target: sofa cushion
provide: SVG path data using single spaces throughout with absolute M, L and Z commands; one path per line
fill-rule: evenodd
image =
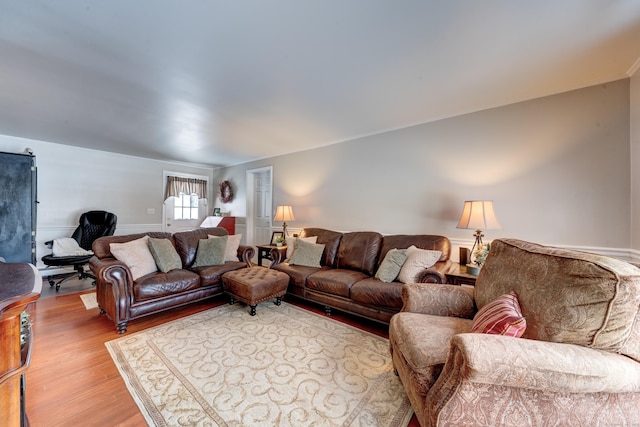
M 406 312 L 401 312 L 392 317 L 389 328 L 389 336 L 392 341 L 391 346 L 394 352 L 401 352 L 404 360 L 416 377 L 416 382 L 419 387 L 419 394 L 424 396 L 433 385 L 441 372 L 449 351 L 451 338 L 457 334 L 471 332 L 472 320 L 453 317 L 447 317 Z
M 287 236 L 285 239 L 285 243 L 287 247 L 285 258 L 287 260 L 291 259 L 293 255 L 295 248 L 295 244 L 298 239 L 300 239 L 310 243 L 317 243 L 317 236 L 313 236 L 304 238 L 299 237 Z
M 309 267 L 297 265 L 292 265 L 286 262 L 280 263 L 273 266 L 271 268 L 285 273 L 290 276 L 290 285 L 295 286 L 301 288 L 305 286 L 307 278 L 311 275 L 328 267 L 317 268 L 315 267 Z
M 502 335 L 514 337 L 521 337 L 526 329 L 526 320 L 522 315 L 517 296 L 513 291 L 499 297 L 495 300 L 481 308 L 476 314 L 473 320 L 472 332 Z
M 394 309 L 399 312 L 403 305 L 402 294 L 402 288 L 403 284 L 399 282 L 383 282 L 376 278 L 369 278 L 357 282 L 352 285 L 350 292 L 351 299 L 356 302 L 366 305 Z
M 166 273 L 158 273 L 146 275 L 134 283 L 134 297 L 136 301 L 141 301 L 174 295 L 178 293 L 195 289 L 200 287 L 200 280 L 197 274 L 187 270 L 180 269 L 176 270 L 172 270 Z
M 178 269 L 182 268 L 181 260 L 175 248 L 169 239 L 165 239 L 149 238 L 148 242 L 150 251 L 155 261 L 159 271 L 163 272 L 167 272 L 174 269 Z
M 317 240 L 316 243 L 325 245 L 325 247 L 321 261 L 321 266 L 335 267 L 335 260 L 339 245 L 343 235 L 340 233 L 335 231 L 318 228 L 305 228 L 300 233 L 299 237 L 305 238 L 306 237 L 316 236 Z
M 441 251 L 442 255 L 438 261 L 446 261 L 450 258 L 451 244 L 447 237 L 438 235 L 385 235 L 383 238 L 380 254 L 380 259 L 384 259 L 388 251 L 392 249 L 405 249 L 413 245 L 414 246 L 420 249 L 435 250 Z
M 130 271 L 134 281 L 143 276 L 157 271 L 156 263 L 150 251 L 148 244 L 149 237 L 145 236 L 138 239 L 122 243 L 110 243 L 110 250 L 116 259 L 126 264 Z
M 420 249 L 413 245 L 406 249 L 407 258 L 400 271 L 398 276 L 398 280 L 403 283 L 412 283 L 416 282 L 416 276 L 422 271 L 434 265 L 439 260 L 442 255 L 440 251 L 436 251 Z
M 314 244 L 301 239 L 300 239 L 295 242 L 295 250 L 292 257 L 289 261 L 289 264 L 320 268 L 321 259 L 325 248 L 325 244 Z
M 497 239 L 492 242 L 491 251 L 478 277 L 474 290 L 477 307 L 481 308 L 501 295 L 513 291 L 517 292 L 523 316 L 527 319 L 527 328 L 522 337 L 546 341 L 570 343 L 623 354 L 640 361 L 640 270 L 629 263 L 600 255 L 543 246 L 514 239 Z
M 238 250 L 241 242 L 242 234 L 235 234 L 227 236 L 226 248 L 225 249 L 224 261 L 240 261 L 238 257 Z M 208 236 L 212 238 L 216 236 Z
M 209 235 L 216 236 L 227 236 L 228 234 L 227 229 L 220 227 L 212 227 L 208 228 L 200 228 L 188 231 L 181 232 L 177 232 L 173 234 L 176 249 L 181 258 L 184 269 L 192 266 L 195 260 L 196 255 L 199 242 L 202 239 L 207 239 Z
M 382 240 L 382 235 L 376 232 L 353 232 L 349 233 L 345 233 L 342 238 L 339 246 L 336 261 L 336 268 L 360 271 L 370 276 L 374 276 L 376 270 L 380 248 Z
M 401 269 L 407 258 L 406 249 L 393 249 L 388 251 L 382 262 L 378 268 L 375 275 L 380 281 L 389 283 L 394 281 L 397 277 Z
M 224 264 L 225 255 L 227 240 L 227 236 L 209 236 L 209 238 L 199 240 L 195 260 L 192 266 L 197 267 L 212 266 Z
M 221 276 L 227 272 L 247 267 L 245 263 L 240 261 L 229 261 L 220 265 L 216 265 L 200 267 L 192 267 L 191 270 L 192 271 L 200 276 L 200 286 L 203 287 L 217 284 L 221 284 Z
M 312 274 L 307 277 L 306 284 L 307 288 L 345 297 L 350 297 L 350 289 L 355 283 L 367 278 L 367 275 L 359 271 L 339 269 L 325 269 Z

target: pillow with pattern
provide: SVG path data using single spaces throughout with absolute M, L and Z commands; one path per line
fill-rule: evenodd
M 295 249 L 292 257 L 289 261 L 289 264 L 320 268 L 321 267 L 320 263 L 325 246 L 324 244 L 314 244 L 300 239 L 295 242 Z
M 399 273 L 407 258 L 406 249 L 391 249 L 386 254 L 375 275 L 375 277 L 386 283 L 392 282 L 397 278 Z
M 199 267 L 220 265 L 224 264 L 227 240 L 228 236 L 210 236 L 206 239 L 200 239 L 198 245 L 196 257 L 192 267 Z
M 406 249 L 407 259 L 403 265 L 398 276 L 398 280 L 403 283 L 415 283 L 416 276 L 423 270 L 432 267 L 440 258 L 443 252 L 439 251 L 420 249 L 413 245 Z
M 521 337 L 524 333 L 526 329 L 526 320 L 522 315 L 518 298 L 516 293 L 512 291 L 487 304 L 478 311 L 474 317 L 472 327 L 472 332 L 477 333 L 495 334 L 516 337 Z
M 157 265 L 150 251 L 148 244 L 149 236 L 144 237 L 124 243 L 110 243 L 110 251 L 115 258 L 127 265 L 131 273 L 133 280 L 137 280 L 140 277 L 157 271 Z

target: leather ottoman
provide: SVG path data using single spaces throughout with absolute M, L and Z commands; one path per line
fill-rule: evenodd
M 289 281 L 289 276 L 285 273 L 263 267 L 252 267 L 231 271 L 223 274 L 222 281 L 224 292 L 231 296 L 230 304 L 234 304 L 236 299 L 245 303 L 250 306 L 251 310 L 250 314 L 255 317 L 257 304 L 276 297 L 275 305 L 280 305 L 282 296 L 286 293 Z

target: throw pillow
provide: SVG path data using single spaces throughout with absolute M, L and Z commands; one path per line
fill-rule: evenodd
M 417 247 L 413 245 L 406 249 L 407 259 L 403 265 L 398 276 L 398 280 L 403 283 L 414 283 L 417 275 L 423 270 L 431 267 L 439 260 L 442 254 L 440 251 L 426 250 L 417 248 Z
M 512 291 L 487 304 L 478 311 L 474 317 L 472 327 L 472 332 L 478 333 L 495 334 L 516 337 L 520 337 L 524 334 L 526 327 L 526 319 L 523 317 L 517 295 Z
M 392 249 L 387 252 L 383 261 L 380 265 L 375 275 L 375 277 L 379 279 L 383 282 L 389 283 L 394 281 L 397 277 L 403 265 L 407 259 L 406 249 Z
M 149 249 L 148 242 L 150 236 L 145 236 L 141 238 L 123 243 L 110 243 L 110 251 L 115 258 L 127 265 L 131 273 L 133 280 L 136 280 L 140 277 L 157 271 L 156 263 Z
M 200 239 L 198 245 L 196 256 L 193 267 L 199 267 L 221 265 L 225 263 L 225 255 L 228 236 L 211 236 L 207 239 Z
M 324 244 L 314 244 L 300 239 L 295 242 L 295 250 L 292 257 L 289 262 L 289 264 L 321 268 L 320 263 L 325 246 Z
M 167 272 L 176 269 L 182 269 L 182 262 L 175 248 L 169 239 L 163 238 L 149 238 L 148 243 L 150 251 L 160 272 Z
M 299 237 L 286 237 L 285 239 L 285 243 L 287 247 L 285 260 L 286 259 L 290 259 L 293 255 L 295 247 L 295 242 L 298 240 L 303 240 L 310 243 L 317 243 L 317 236 L 312 236 L 310 237 L 301 238 Z
M 240 245 L 242 234 L 236 234 L 227 236 L 227 241 L 225 249 L 225 254 L 224 261 L 239 261 L 237 254 L 238 249 Z M 216 236 L 208 235 L 208 238 L 221 237 L 223 236 Z

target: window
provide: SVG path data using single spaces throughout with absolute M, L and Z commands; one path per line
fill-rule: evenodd
M 174 220 L 191 220 L 199 218 L 199 214 L 198 195 L 194 193 L 190 194 L 181 193 L 177 196 L 175 196 L 174 211 Z

